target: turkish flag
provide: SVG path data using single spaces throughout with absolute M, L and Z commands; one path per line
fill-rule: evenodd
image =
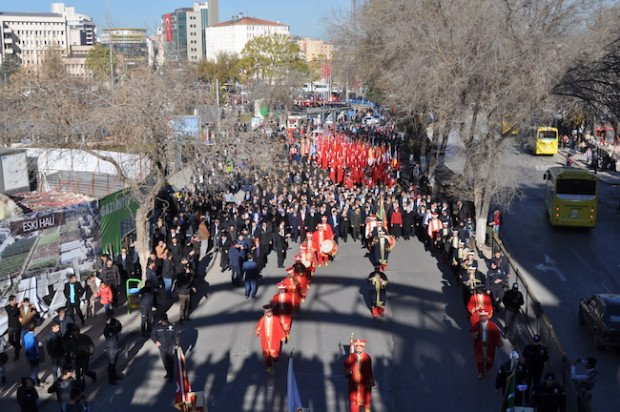
M 192 389 L 187 376 L 186 365 L 184 354 L 180 346 L 177 350 L 177 358 L 176 379 L 177 387 L 176 385 L 175 406 L 176 408 L 184 412 L 188 412 L 190 408 L 188 404 L 188 395 L 192 390 Z

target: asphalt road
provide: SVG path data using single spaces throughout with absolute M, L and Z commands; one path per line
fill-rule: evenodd
M 562 228 L 549 226 L 544 207 L 544 186 L 543 174 L 548 167 L 565 164 L 566 150 L 555 156 L 535 156 L 519 151 L 515 146 L 505 147 L 506 159 L 503 165 L 505 173 L 519 176 L 523 195 L 504 216 L 501 237 L 505 245 L 518 263 L 552 323 L 570 360 L 592 356 L 598 358 L 598 382 L 594 390 L 593 405 L 597 411 L 620 411 L 617 394 L 620 389 L 620 364 L 617 351 L 595 351 L 592 334 L 585 328 L 578 325 L 577 318 L 579 300 L 584 297 L 607 292 L 620 293 L 620 255 L 618 248 L 620 237 L 620 213 L 617 209 L 620 196 L 620 177 L 602 173 L 599 182 L 599 201 L 597 225 L 594 229 Z M 576 155 L 577 165 L 583 165 L 584 155 Z
M 284 346 L 281 362 L 272 374 L 266 376 L 258 339 L 253 330 L 262 313 L 261 307 L 277 292 L 275 285 L 285 274 L 283 269 L 277 269 L 271 256 L 256 300 L 245 300 L 242 289 L 232 289 L 229 280 L 229 272 L 221 273 L 217 264 L 208 274 L 208 298 L 203 297 L 192 315 L 193 320 L 180 327 L 182 346 L 186 354 L 189 378 L 194 390 L 204 390 L 207 395 L 207 407 L 210 412 L 243 411 L 286 411 L 286 367 L 291 350 L 302 402 L 313 411 L 338 412 L 348 410 L 347 389 L 342 367 L 351 334 L 368 341 L 367 352 L 372 356 L 374 373 L 377 384 L 373 391 L 372 412 L 412 410 L 437 411 L 466 410 L 494 410 L 499 408 L 500 397 L 494 394 L 493 377 L 478 381 L 467 317 L 461 302 L 460 290 L 442 275 L 443 266 L 416 240 L 400 240 L 391 256 L 387 274 L 389 280 L 386 318 L 375 320 L 370 316 L 365 279 L 373 268 L 359 243 L 341 243 L 337 259 L 326 267 L 319 268 L 299 316 L 293 323 L 290 342 Z M 130 331 L 135 322 L 126 320 L 128 353 L 121 360 L 126 377 L 116 386 L 108 385 L 103 374 L 104 363 L 99 362 L 100 382 L 87 388 L 93 412 L 131 409 L 135 411 L 171 410 L 176 385 L 164 383 L 165 373 L 155 346 Z M 56 405 L 49 400 L 41 410 L 54 412 Z M 169 310 L 171 321 L 176 321 L 178 315 L 176 305 Z M 297 246 L 293 245 L 286 263 L 291 264 Z M 496 362 L 506 359 L 506 353 L 500 353 Z

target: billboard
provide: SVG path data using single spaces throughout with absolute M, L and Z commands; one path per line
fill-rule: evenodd
M 169 42 L 172 41 L 172 16 L 170 13 L 164 15 L 165 37 L 166 35 L 165 39 Z
M 166 124 L 168 131 L 168 139 L 176 141 L 178 143 L 198 143 L 202 142 L 201 129 L 201 122 L 199 116 L 174 116 L 166 119 Z
M 101 228 L 101 245 L 105 251 L 109 251 L 108 248 L 111 247 L 113 253 L 116 254 L 120 253 L 122 239 L 130 233 L 135 230 L 135 213 L 139 205 L 133 198 L 130 192 L 118 191 L 102 198 L 99 201 Z

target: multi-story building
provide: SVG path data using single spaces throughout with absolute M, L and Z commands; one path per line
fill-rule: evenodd
M 0 61 L 6 56 L 13 55 L 26 67 L 35 67 L 42 63 L 48 50 L 53 49 L 60 50 L 66 56 L 70 45 L 87 45 L 94 44 L 96 31 L 96 25 L 90 17 L 75 13 L 75 7 L 67 7 L 62 3 L 52 3 L 50 13 L 14 12 L 0 12 Z
M 71 76 L 83 78 L 91 78 L 93 73 L 86 70 L 86 58 L 89 52 L 94 46 L 92 45 L 71 45 L 69 48 L 69 52 L 61 59 L 66 72 Z
M 51 3 L 51 12 L 64 16 L 67 22 L 68 46 L 83 46 L 94 45 L 96 41 L 97 31 L 97 24 L 93 22 L 91 17 L 85 15 L 79 14 L 75 12 L 75 7 L 68 7 L 63 4 L 65 3 Z
M 23 66 L 37 66 L 42 63 L 48 50 L 55 48 L 65 52 L 68 44 L 66 19 L 62 15 L 54 13 L 9 12 L 0 12 L 0 60 L 10 55 L 16 56 Z
M 300 57 L 304 59 L 306 62 L 321 61 L 331 61 L 333 53 L 333 43 L 320 40 L 315 40 L 308 38 L 296 38 L 295 41 L 298 45 L 300 49 Z
M 104 45 L 109 46 L 112 42 L 112 49 L 122 58 L 122 62 L 128 66 L 133 66 L 146 63 L 148 59 L 148 47 L 147 43 L 148 39 L 147 33 L 147 29 L 139 28 L 107 28 L 102 30 L 102 34 L 100 38 L 100 43 Z
M 248 41 L 256 37 L 280 34 L 290 36 L 290 26 L 278 22 L 273 22 L 252 17 L 247 17 L 242 14 L 239 14 L 229 21 L 224 22 L 209 26 L 206 30 L 206 54 L 207 60 L 216 60 L 218 55 L 222 52 L 236 54 L 240 54 Z
M 194 2 L 192 8 L 185 8 L 177 9 L 173 12 L 162 16 L 162 32 L 164 44 L 166 60 L 175 61 L 180 61 L 197 62 L 205 58 L 205 28 L 209 25 L 218 23 L 218 0 L 211 0 L 203 3 Z

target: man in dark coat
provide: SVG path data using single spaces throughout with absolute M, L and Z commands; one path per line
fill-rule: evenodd
M 119 335 L 122 329 L 121 323 L 115 318 L 111 317 L 105 326 L 103 331 L 103 335 L 106 341 L 106 351 L 108 359 L 108 375 L 109 383 L 114 385 L 118 379 L 123 378 L 117 374 L 116 367 L 118 356 L 120 350 L 119 346 Z
M 130 252 L 127 248 L 123 247 L 120 254 L 116 256 L 115 262 L 119 269 L 120 276 L 122 280 L 126 280 L 135 276 L 135 272 L 133 260 L 133 250 Z
M 11 295 L 9 298 L 9 303 L 5 306 L 5 310 L 7 314 L 8 320 L 8 341 L 14 348 L 15 352 L 14 356 L 14 360 L 17 360 L 19 357 L 19 353 L 21 349 L 21 324 L 19 319 L 20 315 L 20 311 L 22 304 L 18 303 L 17 299 L 15 295 Z
M 288 236 L 285 228 L 284 223 L 281 223 L 277 230 L 277 232 L 272 234 L 273 249 L 276 253 L 277 257 L 277 262 L 278 268 L 284 268 L 284 261 L 286 257 L 286 251 L 288 248 L 288 241 L 287 243 Z
M 248 260 L 243 263 L 242 268 L 242 273 L 245 285 L 245 296 L 247 300 L 250 296 L 255 299 L 257 291 L 257 282 L 260 276 L 260 269 L 258 265 L 254 260 L 254 256 L 253 253 L 248 253 Z
M 92 340 L 88 335 L 80 333 L 80 328 L 74 324 L 65 341 L 68 356 L 73 362 L 77 380 L 84 388 L 85 384 L 84 375 L 90 377 L 95 384 L 96 382 L 96 373 L 90 369 L 90 362 L 94 354 L 95 348 L 94 342 Z
M 77 314 L 80 319 L 83 326 L 84 324 L 84 316 L 81 310 L 80 300 L 85 291 L 80 282 L 77 281 L 77 277 L 74 273 L 69 277 L 69 282 L 65 284 L 64 289 L 64 295 L 67 300 L 67 305 L 70 315 Z M 114 264 L 110 261 L 108 261 L 109 266 L 110 265 Z
M 532 394 L 532 404 L 536 409 L 537 412 L 566 412 L 566 400 L 564 388 L 556 382 L 552 373 L 545 374 L 545 380 L 534 388 Z
M 531 389 L 532 388 L 536 387 L 540 382 L 545 363 L 549 358 L 548 350 L 541 342 L 541 337 L 538 335 L 534 335 L 531 343 L 525 346 L 523 350 L 523 354 L 527 370 L 527 382 Z
M 174 325 L 169 323 L 168 320 L 167 314 L 163 314 L 159 322 L 153 330 L 151 334 L 151 338 L 158 348 L 160 352 L 160 355 L 166 371 L 165 379 L 169 382 L 173 382 L 174 362 L 174 351 L 179 347 L 179 337 L 176 329 Z

